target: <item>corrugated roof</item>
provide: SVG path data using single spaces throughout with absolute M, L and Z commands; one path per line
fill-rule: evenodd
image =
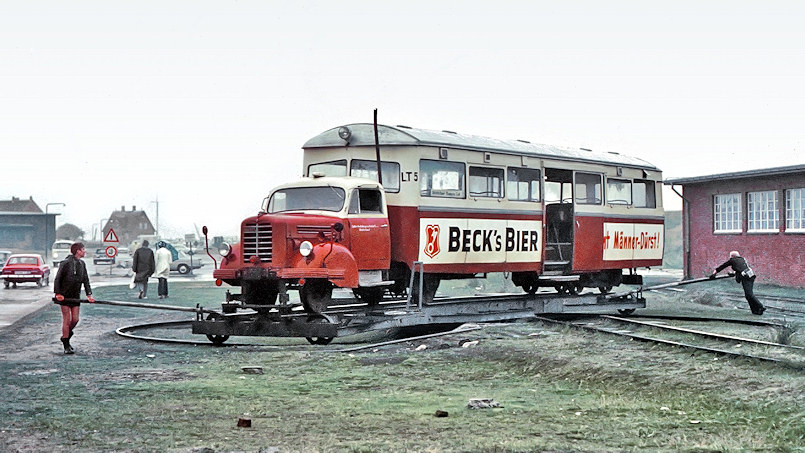
M 521 140 L 498 139 L 464 134 L 448 131 L 437 131 L 400 126 L 378 125 L 378 136 L 380 145 L 423 146 L 433 146 L 521 155 L 533 157 L 619 165 L 659 171 L 653 164 L 641 159 L 616 153 L 602 153 L 579 149 L 565 149 L 549 145 L 535 144 Z M 338 136 L 338 132 L 341 127 L 347 127 L 350 131 L 349 146 L 375 146 L 373 123 L 355 123 L 330 129 L 309 140 L 303 145 L 303 149 L 345 146 L 346 142 Z
M 705 183 L 725 179 L 737 179 L 772 176 L 777 176 L 795 173 L 805 172 L 805 165 L 795 165 L 791 166 L 777 167 L 763 169 L 759 169 L 735 172 L 691 177 L 675 178 L 665 179 L 664 184 L 669 185 L 681 185 Z

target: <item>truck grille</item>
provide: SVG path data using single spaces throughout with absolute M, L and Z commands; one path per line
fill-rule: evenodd
M 244 263 L 248 263 L 250 258 L 255 255 L 259 257 L 260 262 L 270 262 L 272 259 L 272 228 L 271 224 L 260 224 L 250 223 L 244 225 L 243 234 L 243 259 Z

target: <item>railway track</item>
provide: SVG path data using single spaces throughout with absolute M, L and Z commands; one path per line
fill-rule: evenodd
M 805 370 L 805 347 L 780 343 L 757 338 L 739 337 L 718 332 L 719 327 L 723 330 L 731 324 L 739 324 L 757 327 L 755 331 L 746 331 L 756 336 L 769 335 L 771 330 L 780 330 L 788 328 L 779 323 L 757 320 L 739 320 L 727 318 L 684 317 L 678 316 L 633 316 L 628 318 L 605 315 L 600 315 L 576 321 L 569 321 L 548 317 L 537 316 L 543 322 L 568 326 L 573 328 L 625 337 L 633 340 L 660 344 L 705 352 L 722 356 L 769 362 L 800 370 Z M 714 325 L 709 332 L 689 326 L 701 324 Z M 678 325 L 669 325 L 669 321 L 674 322 Z

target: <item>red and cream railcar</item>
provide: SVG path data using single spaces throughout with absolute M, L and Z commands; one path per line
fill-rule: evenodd
M 271 305 L 289 289 L 299 289 L 300 298 L 308 311 L 319 312 L 327 308 L 334 286 L 348 288 L 370 304 L 377 303 L 387 290 L 399 294 L 407 288 L 416 263 L 421 263 L 424 302 L 431 300 L 441 280 L 473 277 L 493 272 L 511 273 L 513 282 L 531 293 L 542 285 L 575 292 L 584 287 L 612 287 L 630 279 L 635 268 L 661 265 L 664 234 L 660 170 L 645 161 L 612 153 L 601 154 L 585 150 L 568 150 L 516 140 L 503 140 L 398 126 L 377 126 L 377 143 L 373 124 L 350 124 L 323 132 L 304 144 L 304 170 L 308 178 L 278 187 L 269 194 L 259 214 L 242 221 L 240 243 L 224 247 L 222 266 L 213 273 L 220 280 L 243 288 L 239 298 L 249 305 Z M 376 144 L 379 149 L 382 185 L 378 184 Z
M 377 126 L 383 184 L 388 202 L 391 245 L 391 280 L 402 281 L 416 260 L 423 263 L 427 286 L 434 292 L 439 279 L 471 276 L 492 272 L 511 272 L 514 283 L 532 292 L 540 286 L 553 286 L 574 292 L 584 287 L 609 288 L 632 278 L 634 268 L 662 265 L 664 220 L 661 196 L 662 171 L 644 160 L 613 153 L 595 153 L 586 149 L 570 150 L 518 140 L 505 140 L 399 126 Z M 327 130 L 303 145 L 306 175 L 356 176 L 377 180 L 377 163 L 373 124 L 353 124 Z

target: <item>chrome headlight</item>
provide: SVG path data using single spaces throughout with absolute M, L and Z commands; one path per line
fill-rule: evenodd
M 304 257 L 305 257 L 309 256 L 313 249 L 313 245 L 309 241 L 305 241 L 300 244 L 299 249 L 300 254 Z
M 222 257 L 226 257 L 231 254 L 232 250 L 230 245 L 225 242 L 219 245 L 219 253 Z

